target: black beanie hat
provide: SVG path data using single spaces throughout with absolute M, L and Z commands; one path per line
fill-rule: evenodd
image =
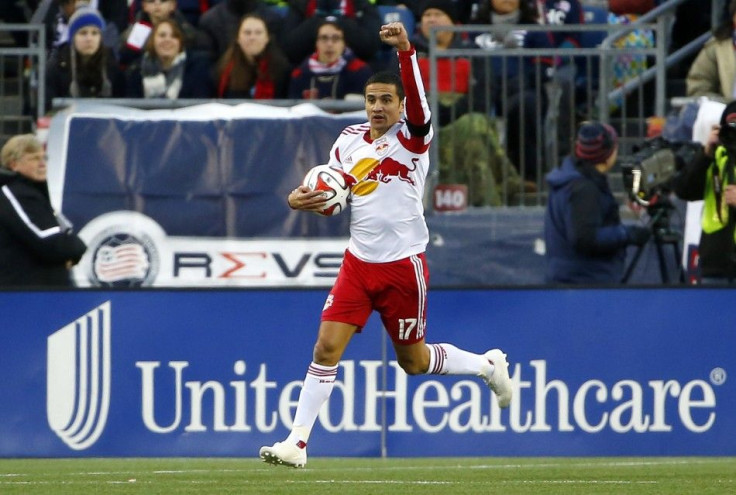
M 455 3 L 451 0 L 427 0 L 422 6 L 421 14 L 423 14 L 426 10 L 431 9 L 436 9 L 441 11 L 445 13 L 451 19 L 453 23 L 457 23 L 457 19 Z

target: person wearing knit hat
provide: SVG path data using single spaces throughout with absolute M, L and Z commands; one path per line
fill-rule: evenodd
M 101 34 L 105 27 L 105 23 L 100 13 L 93 8 L 86 6 L 82 6 L 77 8 L 70 18 L 68 23 L 69 39 L 72 40 L 77 32 L 84 27 L 94 27 L 98 29 Z
M 88 98 L 109 97 L 124 97 L 124 80 L 114 55 L 108 47 L 104 46 L 102 39 L 102 32 L 106 24 L 98 11 L 88 6 L 79 6 L 70 18 L 68 23 L 69 41 L 59 46 L 49 61 L 46 82 L 47 107 L 50 108 L 54 97 Z
M 672 188 L 679 198 L 688 201 L 703 201 L 701 221 L 701 232 L 698 249 L 698 283 L 705 285 L 736 285 L 736 101 L 732 101 L 725 106 L 718 125 L 713 126 L 704 147 L 683 168 L 675 177 Z
M 547 268 L 546 275 L 547 282 L 571 284 L 604 284 L 621 283 L 624 272 L 627 245 L 644 245 L 651 235 L 650 228 L 638 225 L 622 225 L 619 213 L 619 206 L 610 189 L 607 173 L 614 165 L 618 156 L 618 137 L 616 131 L 608 124 L 592 121 L 581 124 L 577 133 L 574 153 L 564 159 L 561 165 L 546 176 L 549 192 L 544 224 Z
M 607 171 L 616 161 L 618 150 L 618 137 L 614 128 L 607 124 L 598 122 L 585 122 L 580 127 L 577 134 L 575 145 L 575 154 L 576 158 L 582 161 L 596 165 L 605 165 L 606 170 L 600 170 L 603 172 Z M 614 158 L 609 160 L 615 154 Z
M 455 4 L 452 0 L 428 0 L 422 4 L 422 16 L 428 9 L 433 9 L 438 10 L 444 13 L 450 20 L 452 24 L 456 24 L 458 22 L 457 17 L 457 10 Z

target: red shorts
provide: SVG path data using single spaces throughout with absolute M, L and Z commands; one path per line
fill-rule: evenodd
M 384 326 L 395 344 L 402 345 L 413 344 L 423 339 L 426 325 L 426 301 L 429 272 L 424 253 L 392 262 L 382 263 L 368 263 L 360 260 L 346 250 L 337 279 L 325 303 L 321 317 L 322 321 L 334 321 L 357 325 L 360 332 L 374 309 L 379 313 Z

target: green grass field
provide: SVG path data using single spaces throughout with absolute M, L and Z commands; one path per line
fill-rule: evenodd
M 736 494 L 736 458 L 675 458 L 430 458 L 408 459 L 312 458 L 305 470 L 267 465 L 255 459 L 210 458 L 144 459 L 0 459 L 0 494 L 108 494 L 124 493 L 147 494 L 336 494 L 340 495 L 363 494 L 460 494 L 624 494 Z

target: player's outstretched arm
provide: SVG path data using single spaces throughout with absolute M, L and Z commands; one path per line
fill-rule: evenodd
M 385 43 L 396 48 L 401 51 L 408 51 L 411 47 L 407 31 L 401 22 L 392 22 L 382 26 L 379 33 L 380 39 Z
M 431 125 L 431 116 L 423 85 L 415 51 L 413 50 L 404 25 L 400 22 L 392 22 L 382 26 L 379 35 L 382 41 L 398 50 L 400 73 L 406 97 L 405 102 L 405 110 L 407 121 L 411 124 L 410 132 L 413 136 L 423 138 L 430 135 Z

